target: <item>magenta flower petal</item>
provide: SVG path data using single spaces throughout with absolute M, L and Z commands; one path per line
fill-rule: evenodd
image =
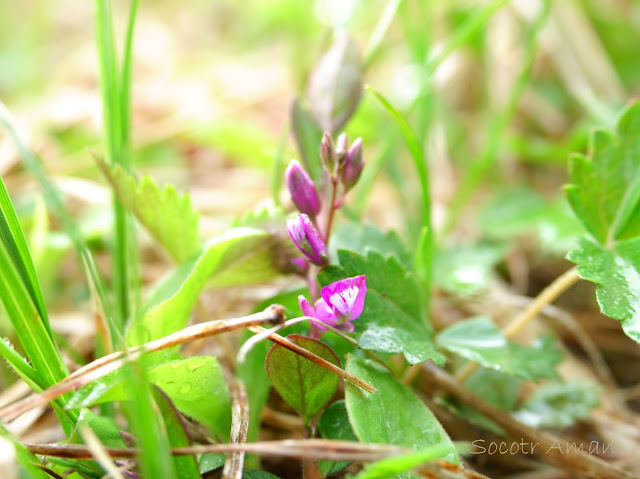
M 364 305 L 364 301 L 366 293 L 366 276 L 360 275 L 335 282 L 322 288 L 321 295 L 324 300 L 334 312 L 337 319 L 337 324 L 343 324 L 348 321 L 352 321 L 361 315 Z
M 319 266 L 325 266 L 328 262 L 328 254 L 326 246 L 323 240 L 308 216 L 305 214 L 301 214 L 296 217 L 287 221 L 287 229 L 289 236 L 297 248 L 313 263 Z

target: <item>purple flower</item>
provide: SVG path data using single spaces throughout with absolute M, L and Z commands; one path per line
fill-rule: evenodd
M 300 212 L 312 216 L 317 215 L 321 207 L 315 184 L 297 160 L 291 160 L 285 172 L 285 180 L 287 188 L 291 196 L 292 200 Z
M 309 217 L 305 214 L 301 214 L 296 217 L 287 221 L 287 230 L 291 239 L 298 249 L 313 263 L 319 266 L 325 266 L 328 262 L 328 254 L 326 246 L 323 240 L 311 221 Z
M 364 165 L 363 158 L 362 139 L 358 138 L 353 143 L 351 147 L 343 157 L 342 163 L 340 169 L 340 178 L 347 191 L 357 182 L 361 174 Z
M 351 333 L 354 329 L 352 321 L 362 314 L 366 292 L 366 278 L 363 274 L 335 282 L 322 288 L 321 293 L 322 298 L 316 302 L 315 307 L 311 306 L 304 296 L 299 295 L 299 305 L 304 315 L 318 319 L 318 323 L 314 322 L 323 332 L 327 330 L 319 323 L 325 323 L 344 331 Z

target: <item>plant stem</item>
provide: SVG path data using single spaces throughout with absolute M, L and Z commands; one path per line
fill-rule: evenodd
M 331 178 L 332 190 L 327 221 L 327 223 L 324 234 L 324 239 L 327 246 L 329 242 L 333 221 L 336 209 L 335 206 L 337 191 L 337 179 L 333 175 Z
M 505 327 L 503 331 L 504 335 L 507 339 L 511 339 L 516 335 L 534 318 L 541 312 L 544 307 L 551 303 L 580 279 L 575 266 L 557 278 L 548 286 L 531 302 L 527 308 Z M 476 363 L 470 362 L 455 375 L 456 380 L 462 383 L 479 367 Z

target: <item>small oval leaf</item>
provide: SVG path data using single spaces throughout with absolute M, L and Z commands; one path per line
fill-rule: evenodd
M 333 396 L 338 385 L 339 377 L 335 374 L 287 349 L 275 344 L 270 350 L 266 362 L 266 370 L 273 385 L 280 395 L 298 412 L 302 415 L 305 421 L 322 409 Z M 298 335 L 288 335 L 287 339 L 334 364 L 340 367 L 340 361 L 333 351 L 325 344 L 317 340 Z

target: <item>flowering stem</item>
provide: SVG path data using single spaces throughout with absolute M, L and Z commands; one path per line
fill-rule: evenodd
M 325 238 L 325 244 L 328 245 L 331 231 L 333 222 L 334 215 L 336 210 L 335 206 L 337 191 L 337 178 L 332 176 L 331 179 L 332 187 L 331 200 L 329 206 L 329 210 L 328 214 L 327 223 L 324 234 Z

